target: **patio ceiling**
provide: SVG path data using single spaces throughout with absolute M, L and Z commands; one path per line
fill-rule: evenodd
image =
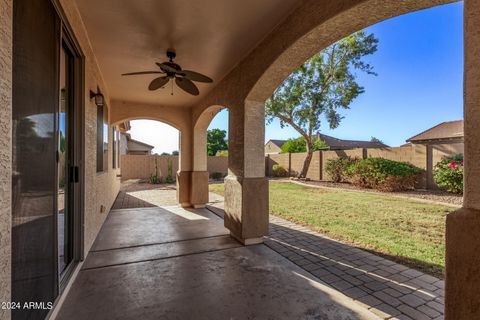
M 112 99 L 170 106 L 189 107 L 199 101 L 244 57 L 280 22 L 295 8 L 299 0 L 204 0 L 200 1 L 178 0 L 101 0 L 77 0 L 77 4 L 88 33 L 92 46 Z M 187 94 L 174 85 L 174 96 L 172 96 L 170 87 L 151 92 L 146 88 L 155 75 L 148 75 L 121 77 L 122 73 L 147 70 L 156 70 L 155 62 L 167 61 L 165 54 L 167 48 L 174 48 L 177 52 L 176 62 L 183 68 L 203 73 L 214 79 L 214 84 L 197 83 L 201 94 L 195 97 Z

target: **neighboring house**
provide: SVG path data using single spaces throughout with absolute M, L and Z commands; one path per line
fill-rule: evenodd
M 131 155 L 151 155 L 152 153 L 152 149 L 155 147 L 137 140 L 132 139 L 129 134 L 126 135 L 127 141 L 127 150 L 126 154 Z
M 348 140 L 340 139 L 330 136 L 323 134 L 317 134 L 318 138 L 326 142 L 329 147 L 329 150 L 346 150 L 358 148 L 384 148 L 389 146 L 379 142 L 366 141 L 356 140 Z M 281 149 L 286 140 L 269 140 L 265 145 L 265 154 L 277 154 L 281 152 Z
M 123 155 L 127 154 L 132 155 L 148 155 L 152 154 L 152 149 L 155 147 L 153 146 L 137 140 L 132 139 L 130 134 L 127 131 L 131 129 L 129 121 L 127 121 L 119 125 L 120 135 L 120 154 Z
M 278 154 L 281 152 L 281 148 L 286 141 L 287 140 L 269 140 L 265 145 L 265 154 Z
M 431 188 L 436 186 L 433 179 L 433 170 L 435 165 L 444 157 L 464 153 L 464 139 L 463 120 L 443 122 L 416 135 L 406 140 L 409 144 L 426 146 L 427 164 L 427 187 Z
M 443 122 L 416 135 L 408 139 L 407 138 L 407 142 L 415 144 L 451 144 L 462 143 L 463 145 L 464 139 L 464 129 L 463 120 L 457 120 L 455 121 Z

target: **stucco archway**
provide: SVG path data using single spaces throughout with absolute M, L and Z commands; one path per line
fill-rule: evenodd
M 352 33 L 374 24 L 390 18 L 414 11 L 457 1 L 445 0 L 395 1 L 364 0 L 366 1 L 340 1 L 330 5 L 329 10 L 324 7 L 324 3 L 310 1 L 298 9 L 253 51 L 240 67 L 239 72 L 246 73 L 246 69 L 258 75 L 245 94 L 244 101 L 265 101 L 281 83 L 284 79 L 307 59 L 336 41 Z M 480 4 L 466 0 L 465 5 L 465 100 L 464 108 L 465 120 L 465 183 L 463 208 L 447 216 L 446 247 L 446 305 L 445 315 L 447 319 L 476 319 L 480 314 L 479 304 L 480 294 L 479 250 L 480 244 L 477 234 L 480 230 L 480 197 L 478 193 L 480 186 L 479 152 L 480 132 L 478 125 L 480 114 L 478 110 L 480 79 L 478 72 L 480 41 L 478 35 L 480 28 Z M 264 63 L 254 65 L 256 60 Z
M 195 123 L 193 129 L 193 171 L 207 171 L 207 130 L 213 118 L 222 110 L 227 108 L 219 105 L 213 105 L 204 110 L 198 118 Z
M 209 200 L 209 190 L 208 192 L 209 174 L 207 164 L 208 157 L 207 154 L 207 129 L 214 117 L 225 107 L 218 105 L 213 105 L 205 109 L 200 115 L 193 124 L 192 133 L 192 147 L 192 171 L 190 175 L 190 185 L 189 189 L 190 201 L 190 205 L 196 208 L 204 207 Z

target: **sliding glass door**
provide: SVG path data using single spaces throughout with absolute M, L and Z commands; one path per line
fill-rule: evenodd
M 13 26 L 13 101 L 12 164 L 14 173 L 12 177 L 12 301 L 23 303 L 35 302 L 39 308 L 21 308 L 12 310 L 12 319 L 44 319 L 53 303 L 64 287 L 75 264 L 81 257 L 81 208 L 82 204 L 81 167 L 83 153 L 82 144 L 82 68 L 80 55 L 62 22 L 58 12 L 52 2 L 44 0 L 15 0 L 13 4 L 14 13 Z

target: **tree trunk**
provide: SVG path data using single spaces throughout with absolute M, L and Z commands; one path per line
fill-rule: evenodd
M 306 178 L 313 154 L 313 147 L 312 143 L 307 141 L 307 155 L 304 161 L 303 167 L 301 173 L 300 172 L 299 178 Z

